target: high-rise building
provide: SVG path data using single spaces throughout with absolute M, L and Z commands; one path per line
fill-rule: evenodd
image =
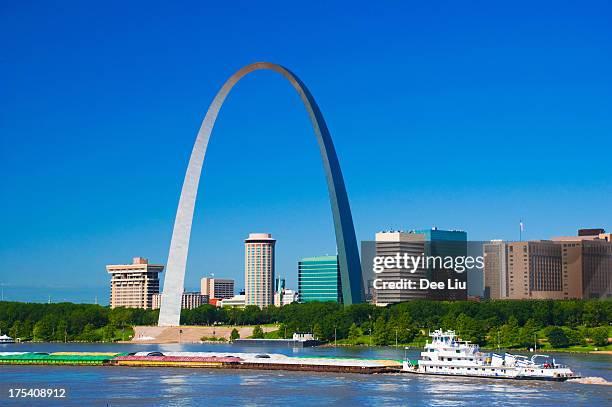
M 502 299 L 508 297 L 508 279 L 507 268 L 508 250 L 506 242 L 499 240 L 494 240 L 483 245 L 484 263 L 484 299 Z
M 284 288 L 285 290 L 285 278 L 277 277 L 275 280 L 275 290 L 274 288 L 275 293 L 282 291 Z
M 196 292 L 183 292 L 181 299 L 181 309 L 193 309 L 208 303 L 209 297 L 200 293 Z M 161 308 L 162 300 L 162 294 L 158 293 L 153 295 L 152 300 L 152 309 L 157 309 Z
M 467 255 L 467 232 L 458 230 L 443 230 L 433 227 L 433 228 L 413 231 L 414 233 L 424 235 L 426 241 L 424 255 L 428 256 L 444 258 L 448 257 L 455 258 L 465 258 Z M 428 293 L 428 298 L 438 300 L 467 300 L 468 289 L 448 289 L 448 280 L 453 281 L 455 285 L 462 284 L 467 288 L 467 276 L 469 271 L 458 272 L 453 269 L 444 268 L 439 262 L 433 262 L 427 269 L 427 273 L 430 280 L 436 282 L 443 282 L 447 288 L 443 289 L 430 290 Z
M 107 265 L 106 268 L 111 277 L 110 306 L 112 308 L 121 307 L 151 309 L 153 295 L 159 293 L 159 279 L 158 274 L 163 271 L 164 266 L 149 264 L 147 259 L 139 257 L 135 257 L 132 264 L 122 265 Z
M 326 301 L 332 301 L 342 303 L 342 288 L 338 260 L 338 256 L 316 256 L 301 259 L 298 263 L 298 294 L 299 302 Z
M 507 265 L 508 275 L 508 299 L 559 299 L 582 298 L 580 270 L 576 268 L 568 269 L 563 267 L 562 245 L 552 241 L 539 241 L 517 242 L 508 243 L 508 261 Z
M 232 279 L 224 279 L 204 277 L 201 280 L 200 288 L 201 286 L 201 294 L 206 295 L 211 299 L 219 299 L 230 298 L 234 296 L 234 291 L 235 281 Z
M 580 274 L 580 281 L 574 281 L 573 284 L 580 285 L 583 299 L 605 298 L 612 298 L 612 234 L 606 233 L 604 229 L 596 228 L 593 229 L 578 229 L 578 236 L 570 236 L 558 237 L 551 239 L 562 245 L 562 249 L 564 274 L 571 275 Z
M 273 304 L 274 295 L 275 251 L 275 245 L 276 241 L 271 234 L 263 233 L 251 233 L 245 241 L 245 305 L 256 305 L 260 307 L 264 307 Z
M 485 295 L 490 292 L 490 298 L 531 299 L 584 299 L 612 297 L 612 244 L 610 234 L 601 229 L 580 229 L 577 236 L 554 237 L 550 240 L 505 243 L 501 242 L 493 242 L 484 245 L 485 259 Z M 505 247 L 505 251 L 500 248 Z
M 467 234 L 463 231 L 432 229 L 405 231 L 384 231 L 376 234 L 376 257 L 393 257 L 398 254 L 416 257 L 437 257 L 444 258 L 448 256 L 455 258 L 467 255 Z M 461 300 L 467 299 L 467 289 L 446 289 L 430 290 L 420 289 L 419 283 L 421 279 L 426 279 L 436 282 L 444 282 L 446 288 L 449 279 L 456 280 L 456 284 L 463 284 L 467 282 L 467 272 L 460 273 L 443 268 L 441 262 L 431 262 L 428 266 L 422 262 L 416 269 L 396 268 L 387 268 L 374 277 L 386 282 L 407 281 L 414 281 L 415 289 L 402 288 L 373 290 L 373 302 L 377 305 L 383 306 L 389 304 L 416 299 Z
M 381 306 L 416 299 L 427 299 L 427 290 L 422 290 L 418 289 L 419 280 L 422 278 L 427 278 L 427 270 L 423 267 L 419 267 L 415 270 L 410 270 L 403 268 L 386 268 L 381 272 L 374 276 L 384 282 L 413 281 L 417 285 L 417 289 L 398 288 L 396 289 L 373 289 L 373 302 L 377 305 Z M 375 234 L 376 246 L 376 257 L 393 257 L 397 254 L 419 257 L 424 255 L 425 250 L 425 236 L 414 232 L 392 231 L 382 231 Z

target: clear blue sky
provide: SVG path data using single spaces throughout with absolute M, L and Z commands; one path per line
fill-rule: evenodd
M 525 221 L 527 239 L 573 234 L 579 226 L 612 228 L 610 208 L 612 132 L 612 7 L 608 1 L 492 2 L 352 2 L 343 4 L 330 2 L 201 2 L 174 4 L 167 2 L 24 2 L 0 4 L 0 277 L 7 299 L 63 300 L 107 302 L 109 279 L 104 264 L 125 262 L 137 255 L 165 264 L 181 184 L 192 145 L 207 106 L 225 79 L 241 66 L 261 59 L 288 66 L 309 86 L 325 115 L 341 161 L 359 239 L 372 239 L 376 230 L 436 227 L 467 230 L 469 239 L 518 239 L 518 219 Z M 243 280 L 243 240 L 249 232 L 271 232 L 277 239 L 277 273 L 286 276 L 290 287 L 296 286 L 296 262 L 299 257 L 336 253 L 332 221 L 318 148 L 301 102 L 290 86 L 274 73 L 258 72 L 239 83 L 224 105 L 212 137 L 200 187 L 186 281 L 187 288 L 197 288 L 199 278 L 208 272 Z M 248 178 L 259 173 L 266 182 L 253 183 Z

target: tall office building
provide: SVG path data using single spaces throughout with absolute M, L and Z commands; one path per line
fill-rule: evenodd
M 207 295 L 209 299 L 219 299 L 230 298 L 234 296 L 234 291 L 235 281 L 232 279 L 224 279 L 204 277 L 201 280 L 200 286 L 202 295 Z
M 606 233 L 604 229 L 596 228 L 592 229 L 578 229 L 578 236 L 555 237 L 552 240 L 562 245 L 562 249 L 564 274 L 572 275 L 578 273 L 580 274 L 580 283 L 583 299 L 608 298 L 612 297 L 612 234 Z
M 508 275 L 508 298 L 513 299 L 565 299 L 582 297 L 580 278 L 580 270 L 576 268 L 569 270 L 563 268 L 562 245 L 552 241 L 539 241 L 517 242 L 508 243 L 508 261 L 507 265 Z
M 271 234 L 263 233 L 251 233 L 245 241 L 245 305 L 256 305 L 260 307 L 265 307 L 272 304 L 274 299 L 275 245 L 276 241 Z
M 425 256 L 434 256 L 444 258 L 448 257 L 457 258 L 465 258 L 467 255 L 467 234 L 465 231 L 453 230 L 443 230 L 433 227 L 434 228 L 413 231 L 414 233 L 424 235 L 426 243 L 425 246 Z M 448 287 L 448 281 L 451 280 L 456 285 L 460 283 L 467 287 L 467 276 L 470 271 L 466 271 L 459 273 L 452 269 L 446 269 L 436 262 L 433 262 L 427 269 L 428 278 L 432 281 L 445 283 L 445 287 Z M 430 290 L 427 298 L 437 300 L 467 300 L 468 289 L 448 289 L 442 289 Z
M 403 268 L 386 268 L 381 273 L 375 274 L 374 278 L 379 279 L 384 282 L 413 281 L 417 285 L 417 289 L 399 288 L 401 289 L 373 289 L 373 302 L 377 305 L 381 306 L 416 299 L 426 299 L 428 294 L 427 290 L 422 290 L 418 289 L 419 280 L 422 278 L 427 278 L 427 272 L 425 268 L 420 267 L 413 271 Z M 376 244 L 376 257 L 393 257 L 397 254 L 419 257 L 424 255 L 425 249 L 425 236 L 414 232 L 392 231 L 377 232 L 375 236 Z
M 301 259 L 298 263 L 298 294 L 299 302 L 330 301 L 342 303 L 342 288 L 338 260 L 338 256 L 316 256 Z
M 507 266 L 508 250 L 506 242 L 499 240 L 494 240 L 483 245 L 484 263 L 484 299 L 502 299 L 508 297 L 508 281 Z
M 608 298 L 612 297 L 612 248 L 611 235 L 602 229 L 580 229 L 577 236 L 567 236 L 555 237 L 550 240 L 505 243 L 501 242 L 494 242 L 484 245 L 485 259 L 485 293 L 490 292 L 490 298 L 531 299 L 579 299 Z M 505 250 L 500 249 L 505 245 Z M 496 288 L 499 282 L 499 290 Z
M 279 292 L 285 289 L 285 285 L 286 283 L 285 278 L 277 277 L 275 280 L 275 293 Z
M 376 256 L 389 257 L 409 255 L 416 258 L 421 257 L 449 257 L 467 256 L 467 234 L 463 231 L 432 229 L 405 231 L 384 231 L 376 234 Z M 457 280 L 457 284 L 467 282 L 467 272 L 458 273 L 453 270 L 444 269 L 440 262 L 432 262 L 428 265 L 420 263 L 416 270 L 403 268 L 386 268 L 383 272 L 376 274 L 375 278 L 388 282 L 405 281 L 413 281 L 417 288 L 373 289 L 373 302 L 379 306 L 416 299 L 459 300 L 467 300 L 467 289 L 450 289 L 430 290 L 420 289 L 419 284 L 421 278 L 436 282 L 444 282 L 446 287 L 448 279 Z
M 112 308 L 121 307 L 151 309 L 153 295 L 159 293 L 159 279 L 158 274 L 163 271 L 164 266 L 149 264 L 147 259 L 139 257 L 135 257 L 132 264 L 122 265 L 107 265 L 106 268 L 111 277 L 110 306 Z

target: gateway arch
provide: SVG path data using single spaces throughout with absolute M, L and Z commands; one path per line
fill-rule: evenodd
M 244 67 L 232 75 L 224 84 L 210 105 L 197 136 L 190 158 L 182 188 L 175 220 L 167 263 L 158 326 L 178 326 L 180 322 L 181 299 L 184 288 L 184 280 L 193 216 L 199 181 L 208 143 L 218 114 L 225 99 L 236 83 L 247 74 L 257 70 L 271 70 L 280 74 L 289 81 L 300 96 L 310 118 L 319 147 L 325 172 L 333 218 L 341 277 L 343 299 L 345 304 L 360 303 L 363 297 L 363 286 L 358 248 L 347 194 L 338 159 L 330 134 L 322 114 L 312 95 L 302 81 L 288 69 L 276 64 L 264 62 L 259 62 Z

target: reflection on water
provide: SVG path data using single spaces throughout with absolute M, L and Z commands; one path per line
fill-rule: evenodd
M 68 396 L 65 400 L 41 400 L 40 404 L 70 405 L 149 406 L 155 405 L 172 406 L 199 405 L 290 406 L 295 407 L 316 405 L 381 406 L 416 405 L 439 406 L 562 405 L 571 400 L 574 405 L 610 405 L 612 398 L 612 387 L 593 383 L 609 383 L 612 379 L 612 356 L 556 354 L 557 361 L 568 364 L 582 375 L 591 379 L 563 383 L 419 376 L 402 374 L 370 375 L 294 372 L 171 368 L 14 366 L 0 366 L 0 405 L 37 405 L 36 401 L 11 400 L 7 398 L 9 388 L 23 387 L 54 388 L 66 388 Z M 167 351 L 270 352 L 305 355 L 371 357 L 402 359 L 404 350 L 391 348 L 313 348 L 301 349 L 240 347 L 226 344 L 220 345 L 174 344 L 166 345 L 119 344 L 17 344 L 0 346 L 0 351 L 106 351 L 125 352 L 153 350 Z M 409 357 L 415 358 L 419 350 L 410 350 Z

